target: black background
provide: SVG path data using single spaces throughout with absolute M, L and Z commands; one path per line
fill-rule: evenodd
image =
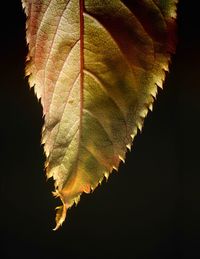
M 24 63 L 27 50 L 25 40 L 25 16 L 22 11 L 20 1 L 11 0 L 1 2 L 0 91 L 0 235 L 0 258 L 132 258 L 136 259 L 151 258 L 158 259 L 189 258 L 200 258 L 200 172 L 199 168 L 200 92 L 200 45 L 199 12 L 198 1 L 181 0 L 178 10 L 179 40 L 176 54 L 173 58 L 170 72 L 165 83 L 164 91 L 160 91 L 153 112 L 149 114 L 145 122 L 143 133 L 138 135 L 134 142 L 132 152 L 127 155 L 126 164 L 120 166 L 119 173 L 113 173 L 106 185 L 105 181 L 92 195 L 83 195 L 81 201 L 77 207 L 70 210 L 67 219 L 62 228 L 55 232 L 51 230 L 54 226 L 55 207 L 60 203 L 50 195 L 53 188 L 52 180 L 47 182 L 43 170 L 44 157 L 42 148 L 40 144 L 40 134 L 42 123 L 42 110 L 36 99 L 32 90 L 30 92 L 27 81 L 24 77 Z

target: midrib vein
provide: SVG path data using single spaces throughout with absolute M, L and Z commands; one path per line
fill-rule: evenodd
M 84 75 L 84 14 L 84 0 L 79 0 L 80 19 L 80 114 L 79 131 L 79 136 L 78 145 L 77 149 L 78 149 L 76 165 L 76 170 L 78 166 L 78 157 L 80 153 L 80 146 L 82 130 L 82 125 L 83 107 L 83 93 Z
M 79 0 L 80 12 L 80 120 L 82 116 L 83 100 L 83 88 L 84 70 L 83 72 L 84 66 L 84 18 L 83 14 L 84 10 L 84 0 Z M 81 120 L 80 123 L 81 125 Z

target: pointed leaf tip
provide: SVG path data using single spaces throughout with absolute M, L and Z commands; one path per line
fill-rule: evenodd
M 52 230 L 56 231 L 61 225 L 62 227 L 62 225 L 65 220 L 67 211 L 66 204 L 65 206 L 64 204 L 56 208 L 57 212 L 56 213 L 56 225 L 54 229 Z

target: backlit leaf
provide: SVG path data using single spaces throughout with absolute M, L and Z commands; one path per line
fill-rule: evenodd
M 170 59 L 170 54 L 174 52 L 175 46 L 175 24 L 177 0 L 45 0 L 22 0 L 27 17 L 27 41 L 29 48 L 27 60 L 26 74 L 29 78 L 30 87 L 34 87 L 35 92 L 43 107 L 44 121 L 42 140 L 46 156 L 46 168 L 47 178 L 52 177 L 55 181 L 55 195 L 60 197 L 63 205 L 58 208 L 56 219 L 56 229 L 62 224 L 65 218 L 67 209 L 79 201 L 80 196 L 83 192 L 88 193 L 97 187 L 104 177 L 108 178 L 113 169 L 117 170 L 120 160 L 124 161 L 127 148 L 130 148 L 137 131 L 141 130 L 144 119 L 152 105 L 157 93 L 157 86 L 162 87 Z

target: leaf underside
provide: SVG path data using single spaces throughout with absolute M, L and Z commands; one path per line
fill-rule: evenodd
M 157 93 L 157 88 L 162 86 L 169 63 L 171 53 L 175 52 L 175 25 L 177 0 L 116 0 L 110 1 L 90 0 L 21 0 L 27 16 L 27 41 L 29 48 L 27 60 L 26 74 L 29 78 L 30 87 L 34 87 L 35 92 L 43 107 L 44 123 L 42 134 L 42 140 L 46 156 L 46 173 L 48 178 L 52 177 L 55 181 L 55 195 L 60 197 L 63 204 L 58 208 L 56 218 L 56 229 L 62 224 L 65 218 L 67 209 L 79 201 L 80 196 L 83 192 L 88 193 L 97 187 L 104 177 L 108 178 L 113 169 L 117 170 L 120 160 L 124 161 L 127 148 L 130 148 L 137 131 L 141 130 L 144 119 L 152 105 Z

